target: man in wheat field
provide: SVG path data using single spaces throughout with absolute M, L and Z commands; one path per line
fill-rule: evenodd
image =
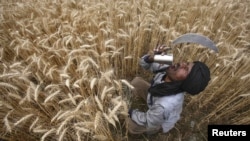
M 145 69 L 155 73 L 153 78 L 151 84 L 139 77 L 134 78 L 131 83 L 135 88 L 133 92 L 134 95 L 141 97 L 147 102 L 148 108 L 147 112 L 142 112 L 137 109 L 130 109 L 129 112 L 128 129 L 131 134 L 140 134 L 144 133 L 149 134 L 153 134 L 161 131 L 164 133 L 166 133 L 174 127 L 175 123 L 179 120 L 182 109 L 184 98 L 184 93 L 186 92 L 189 94 L 194 95 L 198 94 L 205 89 L 208 84 L 210 80 L 210 71 L 206 64 L 199 61 L 192 62 L 186 63 L 178 63 L 170 66 L 154 62 L 152 53 L 142 56 L 140 61 L 140 65 Z M 165 46 L 161 46 L 154 49 L 154 53 L 160 53 L 164 51 Z

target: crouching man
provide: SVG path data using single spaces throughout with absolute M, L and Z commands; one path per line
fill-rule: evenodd
M 153 55 L 147 54 L 141 58 L 140 63 L 141 67 L 154 73 L 155 73 L 151 83 L 148 82 L 139 77 L 134 78 L 131 83 L 134 87 L 133 95 L 141 97 L 147 102 L 148 110 L 145 112 L 140 111 L 137 109 L 129 109 L 128 129 L 131 134 L 143 134 L 141 133 L 152 134 L 156 133 L 161 130 L 164 133 L 166 133 L 174 127 L 176 123 L 180 118 L 181 113 L 184 100 L 184 95 L 186 91 L 189 94 L 194 95 L 198 94 L 204 90 L 208 84 L 210 80 L 210 71 L 206 64 L 202 62 L 198 61 L 192 62 L 186 62 L 178 63 L 171 65 L 156 63 L 153 59 Z

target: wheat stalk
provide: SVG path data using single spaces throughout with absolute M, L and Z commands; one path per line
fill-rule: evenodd
M 111 118 L 115 116 L 116 114 L 116 113 L 122 104 L 122 102 L 119 102 L 113 109 L 109 114 L 108 116 Z M 119 120 L 118 119 L 118 121 L 119 121 Z
M 14 126 L 16 126 L 28 119 L 32 117 L 33 115 L 34 114 L 29 114 L 25 116 L 21 118 L 21 119 L 14 123 Z
M 51 122 L 54 122 L 57 118 L 58 120 L 59 115 L 60 115 L 64 112 L 61 110 L 59 111 L 58 111 L 56 115 L 51 119 Z
M 103 111 L 103 106 L 101 102 L 98 97 L 99 96 L 95 96 L 95 101 L 97 104 L 100 110 Z
M 135 89 L 134 88 L 127 80 L 123 79 L 120 81 L 131 89 Z
M 22 97 L 14 93 L 8 93 L 9 96 L 14 98 L 18 100 L 21 100 L 22 98 Z
M 39 119 L 39 117 L 36 117 L 36 118 L 32 124 L 30 126 L 29 130 L 31 131 L 37 123 Z
M 3 82 L 0 82 L 0 86 L 10 88 L 16 90 L 18 90 L 18 87 L 14 86 L 11 84 Z
M 106 113 L 103 113 L 104 116 L 107 121 L 108 119 L 109 124 L 110 122 L 115 128 L 116 126 L 116 124 L 113 118 L 108 116 Z
M 98 135 L 94 135 L 93 138 L 97 140 L 104 141 L 108 139 L 108 137 L 104 135 L 100 135 L 102 134 Z
M 41 126 L 37 126 L 39 127 L 33 129 L 33 132 L 36 133 L 42 134 L 48 132 L 50 130 L 46 129 L 40 129 Z
M 81 136 L 80 131 L 77 131 L 76 133 L 77 137 L 77 141 L 81 141 Z
M 37 85 L 35 89 L 35 95 L 34 93 L 35 101 L 38 101 L 39 91 L 40 85 Z
M 62 141 L 64 136 L 65 136 L 66 132 L 68 129 L 69 128 L 65 128 L 62 132 L 59 137 L 59 141 Z
M 68 118 L 64 120 L 57 129 L 56 131 L 56 135 L 59 135 L 63 129 L 64 125 L 65 127 L 68 122 L 69 121 L 75 116 L 68 116 L 70 117 L 66 117 Z
M 249 4 L 245 1 L 240 2 L 231 0 L 209 1 L 181 0 L 177 2 L 173 1 L 83 1 L 23 1 L 2 2 L 0 6 L 1 18 L 0 42 L 2 46 L 0 50 L 0 76 L 1 96 L 0 103 L 2 110 L 1 118 L 5 128 L 0 131 L 8 134 L 1 134 L 0 138 L 19 138 L 20 134 L 24 133 L 25 140 L 41 140 L 41 136 L 45 140 L 61 140 L 65 139 L 72 140 L 98 140 L 99 138 L 109 140 L 127 140 L 127 127 L 116 128 L 116 122 L 121 123 L 120 116 L 127 117 L 127 113 L 130 102 L 128 92 L 123 86 L 133 89 L 129 82 L 134 76 L 141 75 L 146 79 L 152 77 L 146 72 L 142 71 L 138 63 L 140 57 L 156 46 L 157 42 L 170 45 L 173 40 L 183 34 L 190 32 L 200 33 L 211 38 L 219 49 L 218 55 L 197 45 L 189 44 L 178 45 L 173 47 L 173 53 L 175 57 L 175 61 L 196 60 L 204 61 L 211 69 L 211 80 L 206 90 L 199 95 L 194 97 L 187 96 L 186 105 L 180 124 L 176 125 L 178 133 L 167 137 L 163 135 L 157 136 L 157 140 L 185 140 L 187 136 L 180 136 L 186 131 L 180 126 L 189 125 L 189 119 L 196 120 L 198 126 L 193 128 L 193 132 L 199 131 L 201 135 L 206 135 L 204 127 L 210 123 L 218 122 L 239 123 L 244 124 L 249 123 L 248 112 L 243 109 L 249 108 L 248 87 L 249 53 L 248 49 L 249 43 L 249 14 L 248 10 Z M 34 118 L 31 116 L 14 126 L 13 125 L 29 114 L 37 115 L 33 122 L 25 122 Z M 28 134 L 23 132 L 27 127 L 34 132 Z M 192 115 L 187 114 L 189 110 L 194 111 Z M 101 111 L 102 119 L 97 118 Z M 58 135 L 52 136 L 54 132 L 58 132 Z M 42 136 L 50 131 L 52 133 Z M 100 123 L 95 125 L 98 119 Z M 39 101 L 43 101 L 42 106 Z M 78 128 L 74 128 L 72 124 Z
M 99 126 L 100 126 L 102 118 L 102 115 L 100 111 L 98 111 L 95 116 L 94 124 L 94 128 L 96 131 Z
M 58 90 L 48 96 L 44 101 L 44 103 L 46 103 L 50 100 L 54 98 L 52 97 L 54 97 L 60 93 L 61 91 L 62 90 Z
M 91 131 L 87 129 L 82 127 L 76 127 L 74 128 L 78 131 L 80 131 L 84 133 L 89 133 Z
M 8 132 L 11 132 L 12 130 L 12 129 L 9 122 L 8 117 L 11 113 L 13 111 L 9 111 L 5 117 L 4 118 L 4 124 L 6 127 Z
M 90 83 L 90 87 L 92 90 L 97 80 L 97 78 L 92 78 Z
M 44 141 L 46 137 L 53 133 L 55 133 L 56 129 L 54 128 L 51 129 L 44 134 L 43 135 L 41 138 L 41 141 Z
M 71 93 L 68 93 L 68 95 L 73 104 L 76 105 L 76 102 Z

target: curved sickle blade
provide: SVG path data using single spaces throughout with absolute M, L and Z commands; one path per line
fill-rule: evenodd
M 172 44 L 175 45 L 181 43 L 195 43 L 200 44 L 215 51 L 217 53 L 218 53 L 218 49 L 214 43 L 214 42 L 209 39 L 208 37 L 201 35 L 193 33 L 188 33 L 186 34 L 185 34 L 181 36 L 174 40 Z

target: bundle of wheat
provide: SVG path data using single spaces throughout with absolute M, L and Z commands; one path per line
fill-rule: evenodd
M 100 0 L 92 1 L 60 0 L 49 1 L 43 0 L 31 1 L 13 0 L 8 2 L 0 1 L 0 45 L 0 107 L 1 131 L 0 138 L 10 140 L 18 139 L 23 140 L 128 140 L 126 126 L 122 119 L 127 117 L 131 87 L 129 80 L 138 74 L 150 79 L 149 74 L 140 69 L 138 65 L 138 59 L 149 50 L 155 47 L 157 43 L 169 45 L 173 39 L 185 33 L 191 32 L 200 33 L 212 39 L 217 45 L 219 49 L 218 55 L 196 45 L 187 44 L 174 47 L 175 61 L 190 60 L 202 60 L 211 68 L 212 80 L 207 88 L 201 95 L 193 97 L 187 96 L 182 120 L 170 134 L 156 136 L 160 140 L 187 139 L 189 134 L 188 129 L 191 121 L 195 122 L 193 132 L 200 132 L 204 139 L 206 135 L 206 125 L 212 123 L 246 124 L 250 122 L 248 117 L 250 104 L 249 99 L 249 54 L 250 22 L 249 1 L 224 0 L 220 1 L 206 0 L 202 1 L 190 0 L 177 0 L 121 1 L 116 0 L 104 1 Z M 193 114 L 189 114 L 190 110 Z

